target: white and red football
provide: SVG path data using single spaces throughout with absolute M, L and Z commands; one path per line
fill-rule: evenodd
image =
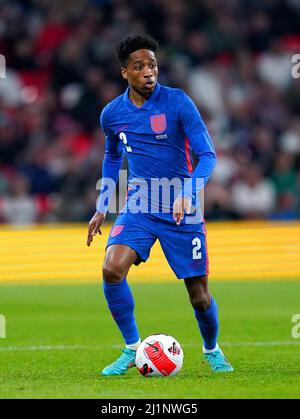
M 161 376 L 174 376 L 182 369 L 184 355 L 181 346 L 175 338 L 169 335 L 163 334 L 154 334 L 144 339 L 139 346 L 136 353 L 136 366 L 142 375 L 146 377 Z

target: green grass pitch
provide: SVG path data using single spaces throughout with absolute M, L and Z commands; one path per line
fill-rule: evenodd
M 131 285 L 136 301 L 136 315 L 142 337 L 155 333 L 165 333 L 173 335 L 182 345 L 185 355 L 183 368 L 177 377 L 145 378 L 140 375 L 136 368 L 132 368 L 126 375 L 118 377 L 102 377 L 98 372 L 119 355 L 122 342 L 106 306 L 100 285 L 0 285 L 0 313 L 5 315 L 7 323 L 7 339 L 0 339 L 0 398 L 183 398 L 300 398 L 300 339 L 293 339 L 291 334 L 293 314 L 300 312 L 299 298 L 300 292 L 300 281 L 262 282 L 211 282 L 210 288 L 218 303 L 221 325 L 219 343 L 235 369 L 234 373 L 220 375 L 212 373 L 202 357 L 201 349 L 202 343 L 183 283 L 175 280 L 168 283 Z

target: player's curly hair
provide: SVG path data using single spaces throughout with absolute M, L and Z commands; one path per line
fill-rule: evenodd
M 127 37 L 120 42 L 116 47 L 117 53 L 118 58 L 122 66 L 126 65 L 130 54 L 138 50 L 142 49 L 146 49 L 150 50 L 154 52 L 158 49 L 158 42 L 148 35 L 144 33 L 139 34 L 133 34 Z

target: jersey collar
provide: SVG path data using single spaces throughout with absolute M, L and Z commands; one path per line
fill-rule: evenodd
M 125 104 L 128 109 L 132 112 L 140 110 L 151 110 L 155 102 L 159 95 L 160 90 L 160 86 L 157 82 L 155 88 L 150 98 L 140 107 L 137 107 L 137 106 L 133 104 L 129 98 L 129 86 L 126 90 L 123 96 L 123 99 Z

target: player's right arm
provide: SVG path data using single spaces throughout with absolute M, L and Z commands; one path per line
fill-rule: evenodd
M 87 246 L 90 246 L 94 236 L 98 233 L 101 235 L 101 225 L 103 224 L 109 203 L 119 176 L 119 171 L 122 165 L 124 153 L 123 152 L 123 145 L 114 134 L 112 130 L 109 128 L 108 117 L 108 113 L 105 107 L 100 118 L 102 129 L 105 135 L 105 152 L 102 167 L 102 178 L 99 197 L 98 198 L 96 207 L 96 211 L 89 223 L 87 242 Z M 108 180 L 109 182 L 110 188 L 108 188 Z M 110 186 L 114 184 L 114 187 Z

